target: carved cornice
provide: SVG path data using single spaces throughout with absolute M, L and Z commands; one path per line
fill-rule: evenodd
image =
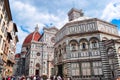
M 96 34 L 100 34 L 100 33 L 112 36 L 119 38 L 120 38 L 120 36 L 118 35 L 116 35 L 104 32 L 100 31 L 91 31 L 93 32 L 88 32 L 78 33 L 66 35 L 61 39 L 57 42 L 54 44 L 56 45 L 63 40 L 68 37 L 77 36 L 81 37 L 81 36 L 85 35 Z

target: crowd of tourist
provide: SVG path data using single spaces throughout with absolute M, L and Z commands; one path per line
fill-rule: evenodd
M 2 80 L 63 80 L 60 76 L 51 76 L 50 79 L 46 78 L 48 77 L 44 78 L 46 77 L 34 76 L 20 76 L 22 77 L 18 76 L 8 76 L 6 77 L 2 77 Z

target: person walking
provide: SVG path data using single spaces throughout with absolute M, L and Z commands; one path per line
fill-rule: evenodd
M 5 80 L 5 77 L 2 77 L 2 80 Z
M 61 76 L 57 76 L 57 80 L 62 80 Z
M 19 80 L 26 80 L 25 77 L 26 76 L 21 76 L 23 77 Z
M 36 76 L 35 77 L 34 75 L 33 80 L 36 80 Z
M 27 77 L 27 80 L 31 80 L 30 77 Z
M 36 78 L 36 80 L 41 80 L 39 75 L 37 75 Z
M 12 75 L 11 80 L 16 80 L 14 75 L 13 77 Z

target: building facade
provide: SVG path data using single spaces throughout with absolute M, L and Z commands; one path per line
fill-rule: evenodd
M 117 78 L 119 78 L 120 74 L 119 67 L 119 60 L 119 48 L 120 46 L 119 41 L 120 35 L 119 37 L 117 26 L 114 25 L 105 21 L 95 18 L 85 17 L 82 11 L 83 10 L 79 10 L 72 8 L 68 13 L 69 22 L 68 22 L 56 33 L 55 40 L 56 41 L 55 46 L 54 52 L 54 57 L 55 75 L 59 75 L 66 79 L 66 78 L 70 78 L 73 80 L 113 80 Z
M 41 36 L 41 41 L 43 41 L 46 45 L 45 44 L 46 48 L 45 50 L 46 52 L 46 56 L 45 54 L 46 58 L 43 57 L 43 65 L 45 62 L 45 66 L 44 64 L 43 69 L 45 67 L 47 68 L 43 70 L 46 70 L 46 74 L 48 78 L 49 78 L 54 75 L 54 70 L 53 72 L 54 66 L 54 62 L 53 64 L 54 56 L 54 49 L 55 39 L 55 35 L 58 31 L 59 30 L 55 27 L 50 27 L 52 28 L 44 28 L 43 30 L 44 32 L 42 38 Z M 44 53 L 43 52 L 43 54 L 44 54 Z
M 7 54 L 7 63 L 5 67 L 7 70 L 5 71 L 5 75 L 8 76 L 12 76 L 13 74 L 13 65 L 15 64 L 15 60 L 13 59 L 16 57 L 14 57 L 16 53 L 16 45 L 18 41 L 18 36 L 17 38 L 16 32 L 18 32 L 16 24 L 11 21 L 10 23 L 9 21 L 9 29 L 7 31 L 7 38 L 5 44 L 5 49 L 4 53 Z
M 13 71 L 14 69 L 13 74 L 16 76 L 20 75 L 20 68 L 19 70 L 20 66 L 19 67 L 20 63 L 20 55 L 21 57 L 20 53 L 19 53 L 15 55 L 15 63 L 13 69 Z
M 21 55 L 19 60 L 20 60 L 19 66 L 18 66 L 20 70 L 19 69 L 20 73 L 21 74 L 17 74 L 20 75 L 33 76 L 37 75 L 41 76 L 45 76 L 50 77 L 52 74 L 53 76 L 53 66 L 54 68 L 53 62 L 54 56 L 53 58 L 54 54 L 54 48 L 53 46 L 55 42 L 54 38 L 56 33 L 58 30 L 58 29 L 54 27 L 49 28 L 45 28 L 44 27 L 43 32 L 42 36 L 39 32 L 39 28 L 37 27 L 36 27 L 34 32 L 30 33 L 25 39 L 23 43 L 22 50 L 20 54 Z
M 17 27 L 15 23 L 13 21 L 12 23 L 12 18 L 10 9 L 9 2 L 8 0 L 0 0 L 0 58 L 3 64 L 2 67 L 1 71 L 2 70 L 0 74 L 3 76 L 11 76 L 13 71 L 12 67 L 13 68 L 14 61 L 14 57 L 16 48 L 16 44 L 18 41 L 17 34 L 16 36 L 17 28 Z

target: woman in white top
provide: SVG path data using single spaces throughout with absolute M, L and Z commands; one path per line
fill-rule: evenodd
M 27 80 L 31 80 L 30 77 L 27 77 Z
M 33 80 L 36 80 L 36 76 L 35 77 L 34 75 Z

